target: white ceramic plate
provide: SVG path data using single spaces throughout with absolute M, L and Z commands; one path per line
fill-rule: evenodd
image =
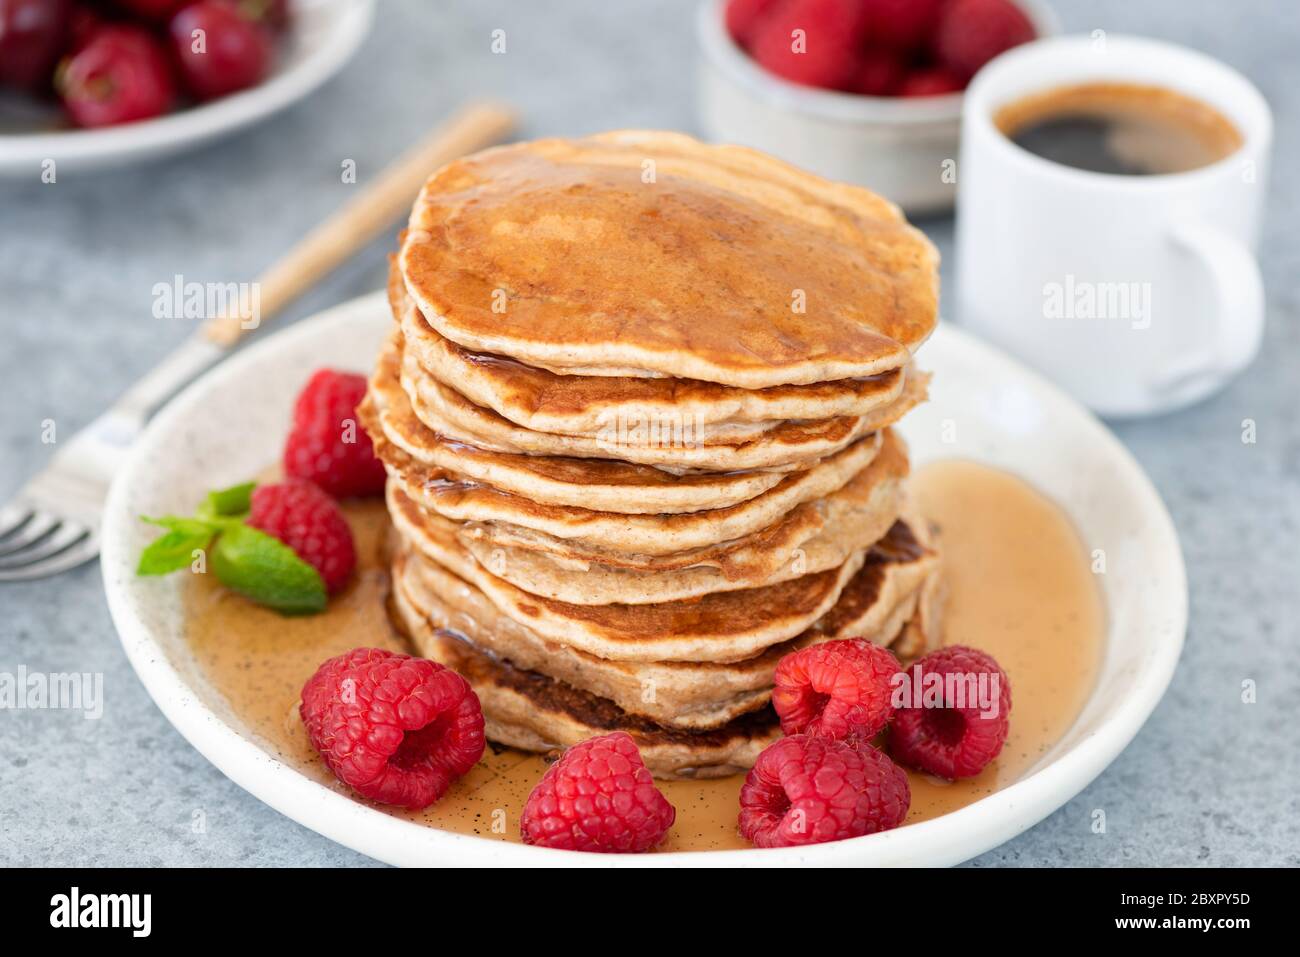
M 257 122 L 310 94 L 345 64 L 368 33 L 373 17 L 375 0 L 293 0 L 291 29 L 280 42 L 273 74 L 257 86 L 204 104 L 190 107 L 151 120 L 100 129 L 68 129 L 55 132 L 0 134 L 0 176 L 39 178 L 44 161 L 54 159 L 58 173 L 120 165 L 179 152 Z
M 956 863 L 990 849 L 1035 824 L 1086 786 L 1131 740 L 1165 691 L 1182 646 L 1186 622 L 1186 579 L 1171 519 L 1148 479 L 1116 439 L 1083 408 L 1036 375 L 958 330 L 943 324 L 921 351 L 924 366 L 934 372 L 931 401 L 907 417 L 904 429 L 916 461 L 960 456 L 1012 471 L 1050 495 L 1067 510 L 1087 542 L 1124 543 L 1108 546 L 1108 573 L 1100 578 L 1108 607 L 1109 639 L 1097 687 L 1070 732 L 1016 784 L 946 816 L 881 834 L 800 849 L 727 851 L 634 856 L 575 854 L 438 831 L 384 814 L 310 780 L 261 749 L 186 654 L 178 579 L 140 579 L 132 573 L 140 550 L 154 534 L 137 516 L 189 512 L 202 491 L 258 473 L 278 456 L 294 395 L 310 372 L 323 365 L 363 370 L 392 324 L 385 298 L 377 293 L 338 307 L 267 339 L 219 366 L 180 395 L 153 422 L 113 487 L 105 516 L 102 565 L 109 605 L 124 647 L 148 692 L 175 727 L 228 777 L 285 815 L 353 849 L 393 864 L 559 865 L 636 863 L 642 865 L 808 864 L 941 865 Z M 960 444 L 941 443 L 945 419 L 960 420 Z

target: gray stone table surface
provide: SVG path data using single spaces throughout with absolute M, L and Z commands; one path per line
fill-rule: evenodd
M 339 165 L 352 158 L 362 183 L 440 117 L 469 97 L 497 93 L 522 108 L 525 137 L 633 126 L 694 129 L 692 2 L 558 0 L 551 2 L 381 0 L 377 26 L 354 61 L 321 91 L 267 123 L 192 154 L 123 171 L 60 178 L 55 185 L 0 180 L 0 502 L 46 459 L 41 423 L 52 418 L 63 437 L 80 427 L 190 332 L 184 322 L 150 318 L 151 288 L 175 275 L 222 282 L 247 279 L 350 196 Z M 974 865 L 1224 865 L 1300 863 L 1300 778 L 1294 732 L 1300 688 L 1295 661 L 1300 605 L 1300 373 L 1300 249 L 1294 224 L 1300 209 L 1295 169 L 1300 162 L 1300 4 L 1256 0 L 1051 0 L 1071 33 L 1101 29 L 1166 37 L 1206 51 L 1239 68 L 1259 85 L 1277 113 L 1275 168 L 1263 244 L 1270 319 L 1263 353 L 1248 374 L 1214 398 L 1182 413 L 1114 427 L 1160 488 L 1178 526 L 1190 575 L 1191 621 L 1186 650 L 1166 698 L 1130 747 L 1085 791 L 1035 828 L 974 861 Z M 0 587 L 0 671 L 102 672 L 105 701 L 100 721 L 57 710 L 0 712 L 0 865 L 355 865 L 374 863 L 280 816 L 234 785 L 187 744 L 151 702 L 120 651 L 94 563 L 56 580 Z M 381 285 L 388 242 L 376 244 L 295 305 L 280 325 Z M 921 224 L 948 255 L 952 221 L 937 218 Z M 1259 704 L 1240 704 L 1241 681 L 1257 680 Z M 490 34 L 507 30 L 508 55 L 490 54 Z M 1242 444 L 1241 422 L 1257 422 L 1258 442 Z M 1096 808 L 1108 815 L 1104 836 L 1089 829 Z M 206 813 L 206 833 L 190 828 L 195 809 Z

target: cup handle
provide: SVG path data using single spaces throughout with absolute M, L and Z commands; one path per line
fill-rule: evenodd
M 1177 358 L 1166 366 L 1152 387 L 1157 392 L 1176 391 L 1203 375 L 1226 378 L 1240 372 L 1253 360 L 1261 344 L 1265 318 L 1263 281 L 1257 260 L 1246 244 L 1222 231 L 1203 224 L 1193 224 L 1174 229 L 1170 241 L 1194 258 L 1209 277 L 1213 290 L 1215 308 L 1210 345 Z

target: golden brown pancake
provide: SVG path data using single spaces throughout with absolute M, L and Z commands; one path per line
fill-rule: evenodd
M 457 521 L 502 523 L 529 528 L 559 540 L 572 540 L 622 553 L 666 556 L 739 538 L 775 525 L 795 507 L 843 487 L 879 454 L 884 433 L 873 433 L 804 471 L 776 475 L 776 484 L 755 483 L 760 491 L 731 505 L 722 494 L 713 507 L 649 509 L 635 497 L 642 493 L 649 502 L 666 499 L 657 486 L 609 469 L 589 468 L 595 461 L 560 457 L 483 455 L 473 447 L 446 442 L 430 430 L 417 425 L 398 406 L 379 407 L 374 389 L 359 409 L 359 418 L 372 436 L 376 453 L 405 490 L 423 506 Z M 747 491 L 753 488 L 747 475 L 725 475 L 720 487 L 731 494 L 733 481 Z M 710 487 L 693 475 L 676 477 L 686 488 L 704 496 Z M 607 477 L 613 472 L 614 483 L 583 485 L 586 476 Z M 582 504 L 550 504 L 550 497 Z
M 491 451 L 442 436 L 416 418 L 394 372 L 381 360 L 359 413 L 362 423 L 377 444 L 392 449 L 394 462 L 410 461 L 425 470 L 424 481 L 488 486 L 542 504 L 630 514 L 676 513 L 727 507 L 754 498 L 784 481 L 786 473 L 774 470 L 716 473 L 689 472 L 681 475 L 664 469 L 607 459 L 586 459 L 569 456 L 533 456 Z M 873 440 L 867 437 L 859 448 L 871 448 Z
M 450 163 L 430 177 L 414 206 L 399 261 L 408 290 L 435 331 L 468 350 L 511 357 L 535 367 L 566 373 L 673 376 L 753 389 L 877 375 L 902 367 L 935 326 L 937 301 L 937 253 L 924 235 L 906 223 L 897 207 L 865 189 L 832 183 L 749 149 L 706 145 L 676 132 L 624 131 L 575 140 L 547 139 L 488 150 Z
M 848 470 L 846 479 L 837 471 L 800 473 L 803 480 L 786 483 L 752 501 L 728 508 L 682 514 L 626 515 L 540 505 L 481 486 L 446 485 L 424 478 L 425 473 L 384 446 L 380 455 L 389 471 L 390 483 L 416 508 L 461 523 L 458 535 L 462 541 L 481 541 L 494 547 L 541 552 L 569 568 L 581 569 L 590 564 L 647 571 L 663 571 L 695 567 L 714 567 L 730 580 L 771 575 L 801 545 L 824 528 L 820 500 L 842 488 L 862 470 Z M 882 467 L 887 473 L 880 480 L 896 487 L 899 458 L 891 455 Z M 889 501 L 871 503 L 875 512 L 888 507 Z M 885 495 L 894 496 L 897 488 L 885 487 Z M 407 504 L 390 496 L 390 504 Z
M 406 351 L 431 378 L 517 424 L 535 431 L 587 436 L 608 429 L 613 422 L 682 420 L 708 426 L 706 437 L 724 441 L 762 432 L 784 419 L 820 419 L 867 414 L 899 398 L 903 387 L 903 370 L 897 369 L 875 376 L 752 390 L 680 378 L 561 375 L 502 356 L 471 352 L 443 337 L 432 328 L 410 298 L 394 260 L 389 281 L 390 306 L 403 333 Z M 739 425 L 754 423 L 762 427 L 741 432 Z
M 607 659 L 631 661 L 737 661 L 760 653 L 763 649 L 793 637 L 826 613 L 863 563 L 870 543 L 865 543 L 840 566 L 770 585 L 706 594 L 697 598 L 648 604 L 577 605 L 531 594 L 490 573 L 462 548 L 454 535 L 438 525 L 410 525 L 402 514 L 394 514 L 395 525 L 402 536 L 418 536 L 420 552 L 484 592 L 500 612 L 549 640 Z
M 470 530 L 461 535 L 463 526 L 417 505 L 394 481 L 388 491 L 390 514 L 417 546 L 430 533 L 441 541 L 453 536 L 487 571 L 532 594 L 578 604 L 648 604 L 699 597 L 707 593 L 773 584 L 842 565 L 852 553 L 884 536 L 899 514 L 908 462 L 900 442 L 888 431 L 883 452 L 839 491 L 796 507 L 771 528 L 720 547 L 694 552 L 695 565 L 678 562 L 678 567 L 628 568 L 626 559 L 620 564 L 575 561 L 534 548 L 502 546 Z
M 603 487 L 596 482 L 585 495 L 582 477 L 608 471 L 585 468 L 590 460 L 498 455 L 487 463 L 475 448 L 441 441 L 435 432 L 416 425 L 396 404 L 376 411 L 378 391 L 373 390 L 359 414 L 375 442 L 376 453 L 409 496 L 443 517 L 472 524 L 473 533 L 501 545 L 531 548 L 574 559 L 641 568 L 685 567 L 705 560 L 685 554 L 762 533 L 771 537 L 778 529 L 787 543 L 798 506 L 839 490 L 877 456 L 883 433 L 873 433 L 804 471 L 782 476 L 777 484 L 732 505 L 721 494 L 715 508 L 661 508 L 653 513 L 648 503 L 668 499 L 657 486 L 614 485 Z M 685 489 L 704 495 L 707 491 L 693 475 L 680 477 Z M 729 490 L 731 481 L 747 487 L 750 476 L 730 475 L 722 485 Z M 546 500 L 579 501 L 582 505 L 552 504 Z M 452 470 L 460 465 L 481 479 Z M 538 467 L 548 470 L 539 482 Z
M 672 727 L 695 729 L 717 727 L 769 700 L 773 672 L 781 657 L 799 648 L 832 638 L 858 637 L 891 647 L 902 660 L 923 652 L 927 633 L 936 629 L 941 596 L 938 554 L 931 545 L 922 545 L 909 520 L 897 522 L 888 535 L 868 552 L 867 560 L 829 612 L 798 637 L 740 662 L 634 662 L 606 660 L 547 640 L 499 612 L 478 588 L 403 545 L 393 557 L 393 605 L 420 651 L 422 638 L 433 628 L 457 632 L 481 650 L 528 670 L 540 670 L 574 687 L 614 701 L 621 709 Z
M 666 779 L 719 777 L 741 772 L 752 766 L 760 753 L 780 736 L 779 724 L 770 704 L 747 711 L 715 727 L 690 729 L 670 727 L 617 706 L 613 701 L 485 651 L 461 634 L 433 626 L 424 619 L 407 617 L 394 607 L 394 619 L 400 629 L 411 625 L 409 636 L 422 654 L 455 669 L 467 678 L 483 705 L 487 738 L 493 741 L 525 750 L 551 752 L 568 747 L 594 736 L 620 730 L 632 735 L 648 768 L 656 777 Z M 921 633 L 921 619 L 914 617 L 892 647 L 897 649 Z
M 787 420 L 743 437 L 714 436 L 710 427 L 675 417 L 661 423 L 638 420 L 632 423 L 612 421 L 608 430 L 587 437 L 538 432 L 516 425 L 493 411 L 470 402 L 463 395 L 427 376 L 419 365 L 403 359 L 399 378 L 415 416 L 433 431 L 449 439 L 489 450 L 517 454 L 612 459 L 675 470 L 688 469 L 729 472 L 763 469 L 786 470 L 804 467 L 847 446 L 900 414 L 901 399 L 870 414 L 809 421 Z M 395 354 L 402 350 L 399 332 L 389 346 Z
M 453 669 L 466 678 L 483 704 L 486 737 L 495 742 L 529 751 L 559 751 L 592 737 L 621 730 L 634 737 L 644 763 L 660 779 L 701 779 L 728 776 L 751 767 L 763 749 L 780 737 L 779 721 L 770 707 L 748 713 L 718 728 L 694 731 L 667 728 L 623 711 L 608 700 L 578 690 L 538 672 L 519 669 L 508 662 L 483 653 L 461 637 L 449 632 L 435 632 L 420 644 L 422 654 Z

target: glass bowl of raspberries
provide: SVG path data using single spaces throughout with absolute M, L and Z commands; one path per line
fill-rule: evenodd
M 714 140 L 755 147 L 829 178 L 865 185 L 898 203 L 911 215 L 950 210 L 954 200 L 962 91 L 982 65 L 1011 47 L 1059 32 L 1059 20 L 1043 0 L 709 0 L 700 6 L 697 33 L 703 56 L 699 79 L 699 117 L 705 134 Z

